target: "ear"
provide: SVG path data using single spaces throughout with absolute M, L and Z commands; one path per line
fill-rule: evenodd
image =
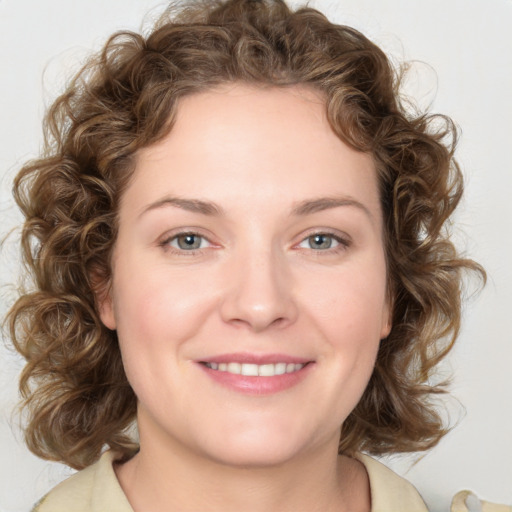
M 110 287 L 107 292 L 103 294 L 102 298 L 97 298 L 98 309 L 101 320 L 106 327 L 111 330 L 116 330 L 116 323 L 114 311 L 114 305 Z
M 111 280 L 103 277 L 98 273 L 93 271 L 91 274 L 91 278 L 92 288 L 95 298 L 96 305 L 101 321 L 109 330 L 116 330 L 116 323 L 114 309 L 114 304 L 112 294 Z
M 391 331 L 392 327 L 393 305 L 394 302 L 390 292 L 388 290 L 386 301 L 382 313 L 381 328 L 380 339 L 382 340 L 388 337 Z
M 386 338 L 387 338 L 391 331 L 392 326 L 391 315 L 390 309 L 386 307 L 384 312 L 383 310 L 383 315 L 381 327 L 380 339 L 382 340 Z

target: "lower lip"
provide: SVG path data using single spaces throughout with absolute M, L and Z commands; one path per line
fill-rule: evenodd
M 270 377 L 248 376 L 230 373 L 225 371 L 214 370 L 198 362 L 199 367 L 212 379 L 216 382 L 228 388 L 241 393 L 256 395 L 268 395 L 280 392 L 299 384 L 307 375 L 315 363 L 309 363 L 299 370 L 291 373 L 287 373 Z

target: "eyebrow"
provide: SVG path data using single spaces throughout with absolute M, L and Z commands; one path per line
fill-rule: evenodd
M 339 207 L 351 206 L 357 208 L 362 211 L 373 221 L 373 216 L 369 209 L 362 203 L 350 197 L 321 197 L 314 199 L 301 201 L 294 206 L 291 212 L 293 216 L 303 216 Z M 196 199 L 189 199 L 177 197 L 165 197 L 147 206 L 141 213 L 139 217 L 149 211 L 168 206 L 173 206 L 184 210 L 209 216 L 222 216 L 225 212 L 220 206 L 213 202 Z
M 301 216 L 315 213 L 329 209 L 348 206 L 354 207 L 362 211 L 373 221 L 374 218 L 370 210 L 362 203 L 350 197 L 323 197 L 315 199 L 300 202 L 292 209 L 292 215 Z
M 188 199 L 176 197 L 166 197 L 148 205 L 141 213 L 139 217 L 149 211 L 161 208 L 167 206 L 172 206 L 195 213 L 211 216 L 221 216 L 224 212 L 221 207 L 212 202 L 196 199 Z

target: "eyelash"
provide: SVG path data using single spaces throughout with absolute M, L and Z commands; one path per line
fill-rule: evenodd
M 325 249 L 315 250 L 310 247 L 305 250 L 311 250 L 316 256 L 320 256 L 332 254 L 336 254 L 345 250 L 351 245 L 351 241 L 346 238 L 344 238 L 339 235 L 332 232 L 325 230 L 327 231 L 320 231 L 312 232 L 302 239 L 299 245 L 304 243 L 313 238 L 321 236 L 329 238 L 339 244 L 332 248 L 330 247 Z
M 343 251 L 350 247 L 351 241 L 336 234 L 328 231 L 317 231 L 311 233 L 306 236 L 297 244 L 293 247 L 296 247 L 314 237 L 318 236 L 322 236 L 330 238 L 338 244 L 333 248 L 330 247 L 326 249 L 315 250 L 311 247 L 303 249 L 310 250 L 318 256 L 338 253 Z M 211 244 L 207 237 L 197 232 L 191 231 L 185 231 L 176 233 L 160 241 L 158 245 L 166 251 L 170 251 L 179 256 L 194 256 L 200 253 L 204 248 L 201 248 L 189 250 L 177 248 L 170 245 L 173 241 L 177 240 L 181 237 L 191 236 L 199 238 Z
M 171 246 L 171 242 L 176 241 L 181 237 L 194 236 L 206 241 L 210 243 L 207 237 L 196 232 L 192 231 L 185 231 L 176 233 L 162 240 L 158 245 L 166 251 L 171 252 L 180 256 L 193 256 L 198 254 L 202 249 L 200 246 L 198 249 L 188 250 L 182 249 Z

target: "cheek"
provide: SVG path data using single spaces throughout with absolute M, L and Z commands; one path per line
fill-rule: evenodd
M 329 338 L 336 343 L 352 342 L 362 344 L 382 339 L 383 324 L 387 324 L 388 311 L 386 293 L 385 268 L 383 263 L 377 262 L 376 267 L 357 268 L 348 266 L 336 273 L 323 276 L 316 276 L 308 275 L 301 285 L 301 299 L 305 310 L 309 310 L 311 317 L 317 321 L 329 334 Z
M 345 268 L 329 278 L 308 279 L 304 286 L 303 311 L 307 313 L 316 331 L 321 333 L 324 341 L 322 353 L 322 357 L 326 363 L 332 364 L 333 375 L 338 376 L 335 385 L 345 399 L 334 407 L 342 407 L 340 417 L 346 416 L 359 400 L 372 374 L 383 331 L 383 322 L 387 323 L 387 311 L 385 265 L 377 260 L 373 266 Z
M 168 391 L 168 398 L 178 410 L 182 399 L 180 392 L 182 385 L 180 378 L 186 365 L 189 341 L 197 337 L 200 330 L 204 328 L 211 306 L 212 299 L 208 294 L 203 280 L 189 274 L 186 280 L 163 270 L 154 268 L 133 273 L 134 266 L 127 266 L 132 272 L 124 272 L 119 267 L 114 284 L 114 308 L 117 325 L 117 330 L 126 376 L 140 401 L 156 411 L 161 405 L 158 390 L 164 386 Z
M 202 283 L 193 275 L 187 275 L 187 279 L 179 278 L 179 275 L 170 275 L 163 272 L 156 272 L 142 272 L 136 277 L 127 273 L 119 278 L 119 285 L 115 287 L 114 308 L 120 337 L 135 338 L 139 340 L 168 341 L 172 332 L 172 338 L 178 340 L 191 336 L 201 325 L 200 319 L 210 300 Z

